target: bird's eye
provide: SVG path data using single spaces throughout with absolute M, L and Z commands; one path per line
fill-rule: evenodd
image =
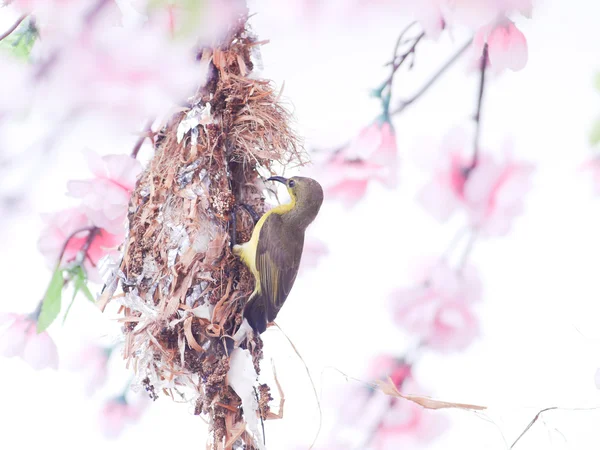
M 289 187 L 294 187 L 295 185 L 295 181 L 293 180 L 289 180 L 289 184 L 288 182 Z

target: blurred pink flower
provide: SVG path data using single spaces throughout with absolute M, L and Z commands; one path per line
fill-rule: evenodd
M 0 354 L 6 357 L 20 357 L 34 369 L 39 370 L 46 368 L 57 369 L 58 365 L 58 355 L 57 348 L 53 340 L 46 331 L 38 334 L 36 328 L 36 321 L 27 315 L 13 314 L 6 314 L 1 317 L 0 324 L 7 326 L 0 335 Z
M 85 212 L 93 224 L 98 227 L 103 228 L 108 232 L 117 235 L 125 234 L 125 222 L 130 197 L 142 168 L 141 164 L 135 159 L 127 155 L 109 155 L 101 157 L 90 151 L 86 154 L 90 170 L 97 178 L 84 181 L 69 181 L 68 186 L 69 195 L 82 199 L 82 205 Z
M 364 448 L 383 449 L 398 449 L 428 441 L 440 434 L 446 426 L 446 420 L 440 413 L 428 411 L 413 402 L 388 396 L 382 392 L 357 384 L 349 384 L 340 393 L 336 410 L 336 414 L 339 421 L 325 448 L 359 448 L 358 444 L 363 444 Z M 387 355 L 380 355 L 369 362 L 365 380 L 371 382 L 391 378 L 396 387 L 403 393 L 420 395 L 425 394 L 412 379 L 411 367 L 400 358 Z
M 404 361 L 403 359 L 388 355 L 378 355 L 370 361 L 367 371 L 367 376 L 369 381 L 383 380 L 387 380 L 388 377 L 391 378 L 395 386 L 400 387 L 404 381 L 411 376 L 411 366 Z
M 355 205 L 365 194 L 370 180 L 377 180 L 389 188 L 395 188 L 398 182 L 398 159 L 395 133 L 390 123 L 377 121 L 362 130 L 356 138 L 345 148 L 338 151 L 328 160 L 321 164 L 317 170 L 321 172 L 324 185 L 325 198 L 339 200 L 347 206 Z
M 476 271 L 468 266 L 460 272 L 453 270 L 444 263 L 439 263 L 422 276 L 422 280 L 418 286 L 398 289 L 390 296 L 392 312 L 396 323 L 409 333 L 414 334 L 426 345 L 430 348 L 443 352 L 462 350 L 469 346 L 479 333 L 479 323 L 472 310 L 473 304 L 481 299 L 481 283 Z
M 92 27 L 79 37 L 62 46 L 40 85 L 45 106 L 62 111 L 81 110 L 100 113 L 126 128 L 138 128 L 150 117 L 158 117 L 174 105 L 184 101 L 205 81 L 207 65 L 196 61 L 196 56 L 190 47 L 170 39 L 164 30 L 156 30 L 149 27 L 137 28 L 114 27 L 109 29 L 101 27 Z
M 448 419 L 439 411 L 427 410 L 413 402 L 403 399 L 393 398 L 390 407 L 386 413 L 373 436 L 372 447 L 377 450 L 393 450 L 407 448 L 415 446 L 422 446 L 442 434 L 448 428 Z M 423 391 L 411 380 L 407 380 L 400 390 L 404 393 L 419 395 L 424 395 Z
M 491 67 L 498 71 L 506 69 L 517 71 L 524 68 L 528 59 L 528 48 L 526 39 L 522 32 L 509 20 L 505 20 L 489 27 L 483 27 L 476 33 L 473 43 L 473 51 L 475 58 L 479 58 L 483 51 L 484 44 L 487 42 L 488 46 L 488 57 Z
M 304 247 L 302 255 L 301 266 L 304 269 L 308 269 L 317 267 L 321 259 L 328 254 L 328 249 L 324 242 L 314 238 L 307 238 L 304 243 Z
M 22 13 L 34 15 L 36 22 L 36 26 L 40 31 L 44 41 L 50 41 L 52 46 L 65 40 L 86 28 L 86 16 L 92 12 L 98 2 L 75 0 L 12 0 L 8 2 Z M 108 1 L 95 11 L 95 25 L 98 26 L 98 22 L 111 25 L 120 23 L 121 14 L 116 1 Z
M 42 216 L 47 225 L 42 232 L 38 241 L 38 248 L 45 257 L 49 267 L 54 268 L 62 248 L 69 237 L 78 230 L 93 226 L 85 214 L 80 208 L 73 208 Z M 95 282 L 101 282 L 97 267 L 99 260 L 105 255 L 116 251 L 117 246 L 121 244 L 125 234 L 117 235 L 111 234 L 101 229 L 92 242 L 87 252 L 87 258 L 84 259 L 83 264 L 89 279 Z M 89 230 L 78 233 L 70 239 L 66 246 L 63 258 L 63 264 L 73 262 L 86 241 Z
M 81 372 L 84 379 L 86 395 L 92 395 L 98 389 L 103 386 L 107 379 L 108 375 L 108 364 L 110 353 L 112 349 L 93 344 L 89 344 L 82 348 L 69 364 L 71 370 Z
M 475 30 L 488 25 L 494 21 L 501 20 L 515 13 L 519 13 L 527 17 L 530 16 L 532 7 L 532 0 L 443 0 L 446 19 L 453 24 L 458 24 L 463 25 Z
M 141 401 L 135 404 L 127 401 L 124 396 L 120 396 L 107 401 L 104 405 L 100 413 L 99 420 L 99 425 L 102 432 L 107 438 L 115 439 L 119 436 L 127 425 L 137 422 L 143 413 L 148 403 L 147 401 Z
M 32 77 L 31 66 L 25 62 L 4 54 L 0 52 L 0 66 L 2 69 L 2 83 L 0 83 L 0 118 L 4 113 L 13 111 L 20 108 L 24 109 L 28 107 L 32 97 L 32 92 L 31 85 Z
M 515 217 L 522 213 L 524 205 L 524 197 L 530 187 L 533 166 L 528 163 L 513 161 L 506 151 L 503 160 L 497 160 L 489 154 L 480 154 L 475 167 L 471 169 L 472 160 L 463 156 L 464 142 L 448 141 L 444 144 L 443 153 L 435 163 L 433 179 L 421 189 L 417 196 L 417 201 L 438 220 L 443 222 L 450 218 L 458 208 L 462 208 L 466 213 L 472 226 L 478 228 L 482 235 L 499 236 L 507 233 Z
M 600 195 L 600 156 L 595 156 L 582 165 L 582 169 L 589 171 L 591 176 L 591 180 L 594 187 L 595 193 Z

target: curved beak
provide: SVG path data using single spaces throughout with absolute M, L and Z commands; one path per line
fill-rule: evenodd
M 283 184 L 287 184 L 287 179 L 283 177 L 279 176 L 274 176 L 269 178 L 268 177 L 267 181 L 277 181 Z

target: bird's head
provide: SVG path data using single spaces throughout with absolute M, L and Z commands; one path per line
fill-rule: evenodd
M 307 226 L 312 222 L 316 216 L 323 202 L 323 190 L 321 186 L 316 180 L 306 177 L 299 177 L 297 176 L 289 178 L 275 176 L 268 179 L 270 181 L 278 181 L 286 186 L 292 201 L 293 208 L 297 216 L 303 216 L 297 218 Z

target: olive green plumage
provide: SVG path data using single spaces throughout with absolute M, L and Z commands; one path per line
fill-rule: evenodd
M 273 177 L 268 180 L 278 181 L 286 185 L 292 202 L 274 208 L 263 215 L 254 228 L 251 239 L 244 244 L 234 246 L 234 251 L 250 269 L 256 280 L 255 288 L 244 309 L 244 316 L 255 331 L 261 333 L 265 331 L 268 323 L 274 320 L 290 292 L 299 270 L 303 248 L 305 230 L 315 218 L 323 202 L 323 189 L 314 179 L 303 177 L 294 177 L 287 179 L 280 177 Z

